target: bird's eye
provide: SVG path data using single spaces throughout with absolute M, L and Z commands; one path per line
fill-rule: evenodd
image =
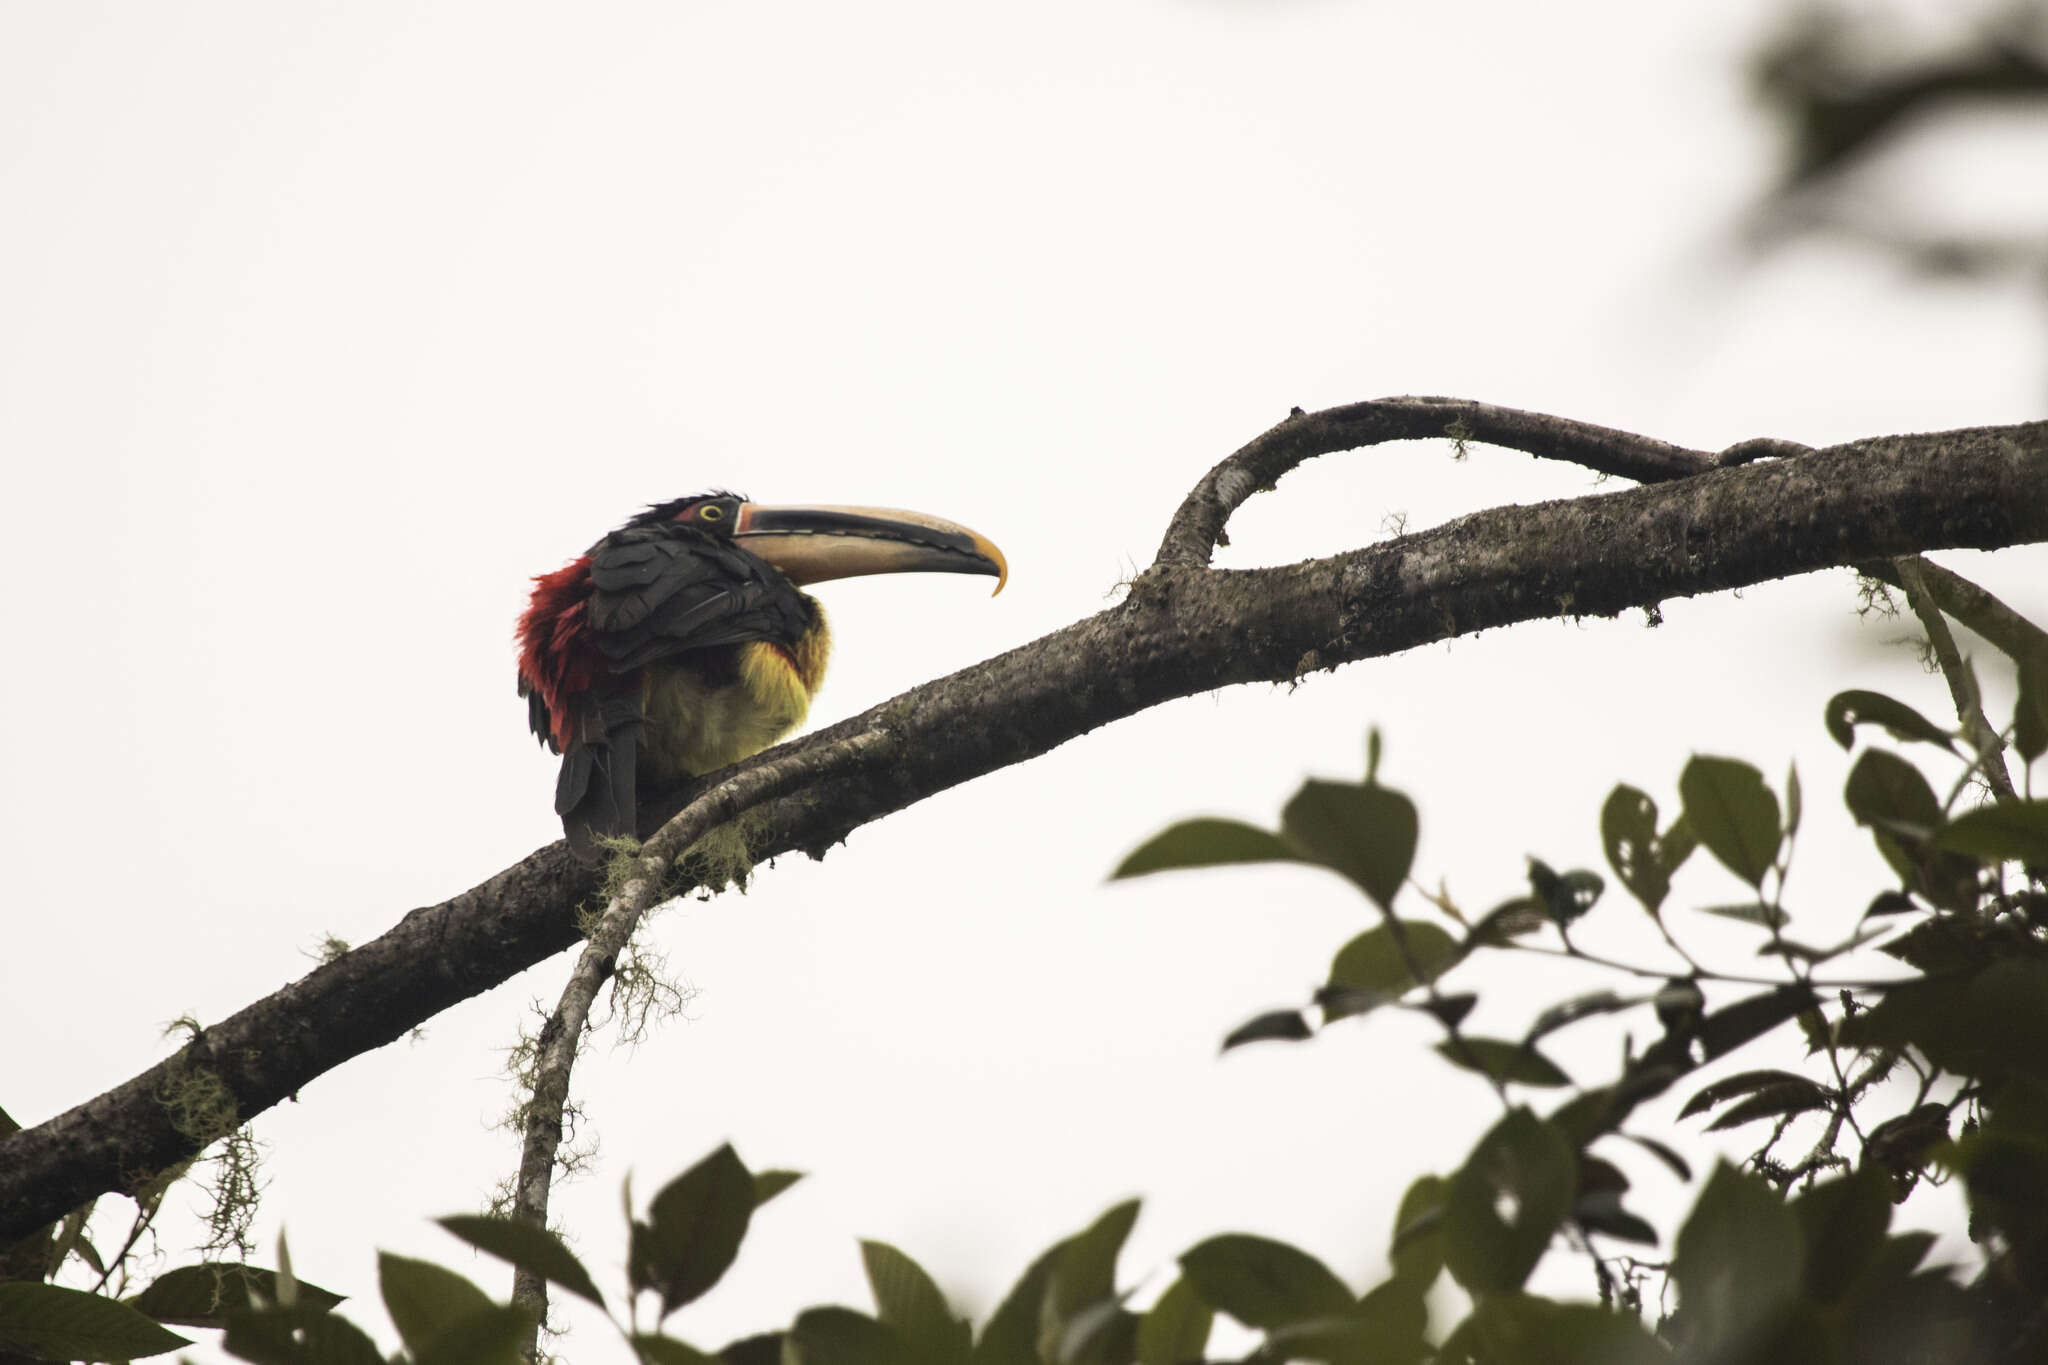
M 702 520 L 715 522 L 722 519 L 724 515 L 724 509 L 717 505 L 708 505 L 699 509 L 698 515 Z

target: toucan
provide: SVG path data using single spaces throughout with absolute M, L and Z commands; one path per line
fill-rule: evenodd
M 641 835 L 642 810 L 663 790 L 756 753 L 801 724 L 824 675 L 831 640 L 823 608 L 801 585 L 854 576 L 906 571 L 994 575 L 999 593 L 1007 579 L 1007 561 L 994 543 L 961 525 L 912 511 L 850 506 L 764 506 L 720 490 L 652 505 L 607 535 L 562 569 L 535 577 L 531 598 L 517 625 L 518 688 L 537 739 L 562 756 L 554 803 L 573 851 L 585 859 L 596 856 L 603 837 Z

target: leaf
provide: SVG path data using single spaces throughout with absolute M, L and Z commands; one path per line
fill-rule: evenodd
M 1681 1181 L 1690 1182 L 1692 1175 L 1690 1165 L 1673 1149 L 1659 1140 L 1625 1132 L 1617 1135 L 1639 1146 L 1650 1153 L 1666 1166 Z
M 1362 989 L 1332 985 L 1325 985 L 1318 988 L 1312 997 L 1315 1004 L 1321 1009 L 1325 1025 L 1344 1019 L 1363 1015 L 1399 999 L 1398 993 Z
M 784 1361 L 794 1365 L 903 1365 L 904 1344 L 898 1333 L 882 1322 L 848 1308 L 831 1306 L 808 1309 L 800 1313 L 784 1340 Z
M 1408 952 L 1405 959 L 1390 923 L 1382 923 L 1352 939 L 1334 956 L 1329 980 L 1332 986 L 1397 994 L 1439 976 L 1459 959 L 1460 947 L 1448 932 L 1429 921 L 1406 919 L 1396 921 Z M 1420 981 L 1409 971 L 1408 957 L 1421 973 Z
M 1659 1241 L 1654 1226 L 1622 1206 L 1620 1192 L 1603 1190 L 1580 1196 L 1572 1206 L 1572 1217 L 1584 1230 L 1600 1233 L 1618 1240 L 1653 1246 Z
M 1803 804 L 1801 787 L 1795 763 L 1788 766 L 1786 789 L 1784 835 L 1789 838 L 1797 833 L 1801 820 Z
M 1734 919 L 1768 928 L 1782 928 L 1791 921 L 1789 915 L 1781 909 L 1761 902 L 1701 907 L 1702 912 L 1720 917 Z
M 728 1143 L 720 1147 L 665 1186 L 651 1202 L 648 1222 L 634 1224 L 629 1259 L 629 1279 L 636 1291 L 649 1287 L 660 1293 L 662 1317 L 707 1292 L 732 1264 L 747 1230 L 757 1197 L 754 1178 Z
M 1800 1085 L 1769 1087 L 1733 1105 L 1708 1126 L 1707 1131 L 1724 1131 L 1759 1119 L 1803 1112 L 1827 1106 L 1831 1101 L 1832 1095 L 1809 1081 Z
M 1437 995 L 1420 1003 L 1419 1008 L 1438 1020 L 1448 1028 L 1455 1028 L 1468 1016 L 1477 1003 L 1478 997 L 1475 993 L 1466 992 Z
M 756 1210 L 771 1201 L 803 1178 L 804 1173 L 790 1170 L 771 1169 L 754 1173 L 754 1206 Z
M 278 1301 L 275 1272 L 236 1263 L 199 1263 L 170 1270 L 157 1277 L 144 1291 L 126 1301 L 158 1323 L 222 1329 L 229 1314 L 252 1309 L 252 1293 L 270 1304 Z M 343 1296 L 300 1280 L 298 1288 L 300 1306 L 323 1313 L 343 1301 Z
M 1214 1312 L 1200 1297 L 1187 1278 L 1176 1279 L 1139 1321 L 1136 1336 L 1136 1365 L 1185 1365 L 1203 1358 L 1212 1327 Z
M 416 1355 L 442 1332 L 495 1306 L 487 1294 L 462 1275 L 432 1263 L 379 1252 L 380 1287 L 386 1310 L 409 1351 Z
M 1916 841 L 1925 839 L 1941 821 L 1941 805 L 1924 777 L 1915 766 L 1884 750 L 1867 750 L 1852 768 L 1845 787 L 1845 804 L 1858 823 L 1892 834 L 1903 834 Z
M 1979 807 L 1954 819 L 1934 834 L 1932 846 L 1988 860 L 2012 860 L 2035 866 L 2048 866 L 2048 799 L 2005 801 Z
M 718 1358 L 701 1352 L 674 1338 L 652 1333 L 637 1333 L 629 1336 L 628 1340 L 643 1365 L 722 1365 Z
M 1708 1060 L 1724 1055 L 1792 1018 L 1815 1003 L 1811 989 L 1803 984 L 1793 983 L 1740 1000 L 1706 1015 L 1700 1023 L 1697 1035 Z
M 1444 1236 L 1447 1268 L 1466 1290 L 1476 1295 L 1516 1290 L 1522 1285 L 1569 1212 L 1574 1193 L 1575 1161 L 1572 1149 L 1560 1131 L 1523 1108 L 1516 1108 L 1484 1136 L 1465 1165 L 1451 1178 L 1446 1196 Z
M 1038 1255 L 989 1318 L 976 1344 L 972 1359 L 975 1365 L 1041 1365 L 1037 1347 L 1040 1314 L 1055 1263 L 1065 1240 Z
M 1399 793 L 1376 785 L 1343 784 L 1310 779 L 1282 810 L 1281 827 L 1283 837 L 1315 860 L 1350 879 L 1383 909 L 1388 909 L 1408 875 L 1417 842 L 1418 822 L 1413 802 Z
M 35 1282 L 0 1282 L 0 1347 L 11 1347 L 15 1352 L 57 1360 L 125 1360 L 158 1355 L 192 1343 L 164 1328 L 127 1303 L 97 1294 Z
M 1951 733 L 1935 725 L 1911 707 L 1884 694 L 1865 690 L 1849 690 L 1837 694 L 1827 703 L 1825 719 L 1828 732 L 1845 751 L 1853 748 L 1853 728 L 1859 724 L 1872 723 L 1882 725 L 1895 739 L 1926 742 L 1954 751 L 1954 742 Z
M 1091 1225 L 1063 1242 L 1053 1263 L 1048 1291 L 1053 1315 L 1064 1321 L 1086 1308 L 1115 1295 L 1115 1267 L 1122 1248 L 1138 1216 L 1140 1201 L 1133 1198 L 1111 1207 Z
M 933 1280 L 910 1256 L 879 1240 L 860 1242 L 863 1264 L 880 1320 L 897 1331 L 920 1361 L 965 1361 L 972 1347 L 972 1328 L 967 1322 L 955 1316 Z
M 1199 818 L 1176 823 L 1132 851 L 1109 876 L 1111 880 L 1124 879 L 1162 871 L 1258 862 L 1308 862 L 1312 861 L 1274 833 L 1230 819 Z
M 2018 662 L 2018 693 L 2013 724 L 2015 750 L 2029 765 L 2048 751 L 2048 645 L 2026 653 Z
M 1533 1023 L 1524 1038 L 1524 1045 L 1531 1045 L 1540 1037 L 1586 1017 L 1630 1008 L 1645 1002 L 1645 997 L 1623 997 L 1610 990 L 1601 990 L 1569 999 L 1543 1011 Z
M 1693 1116 L 1736 1097 L 1775 1087 L 1809 1087 L 1825 1100 L 1831 1092 L 1824 1091 L 1814 1082 L 1798 1074 L 1780 1070 L 1767 1069 L 1747 1071 L 1730 1076 L 1701 1088 L 1680 1110 L 1678 1117 L 1682 1120 Z
M 1313 1318 L 1344 1313 L 1354 1304 L 1350 1291 L 1320 1260 L 1286 1243 L 1248 1234 L 1228 1234 L 1209 1238 L 1180 1256 L 1183 1275 L 1206 1304 L 1251 1328 L 1269 1330 Z
M 1564 1086 L 1571 1083 L 1569 1076 L 1531 1046 L 1482 1037 L 1462 1036 L 1455 1039 L 1445 1039 L 1434 1045 L 1435 1050 L 1459 1067 L 1488 1075 L 1495 1079 L 1542 1087 Z
M 1688 822 L 1701 841 L 1722 863 L 1753 886 L 1760 886 L 1764 876 L 1774 864 L 1781 839 L 1779 803 L 1755 767 L 1736 760 L 1696 755 L 1683 770 L 1679 784 Z
M 1864 919 L 1917 912 L 1920 908 L 1906 893 L 1896 890 L 1887 890 L 1876 894 L 1864 912 Z
M 603 1308 L 605 1300 L 584 1266 L 551 1231 L 522 1220 L 470 1215 L 454 1215 L 437 1220 L 445 1230 L 480 1250 L 508 1262 Z
M 1671 876 L 1697 846 L 1690 824 L 1682 817 L 1661 838 L 1657 832 L 1658 807 L 1653 799 L 1632 785 L 1620 784 L 1610 793 L 1601 813 L 1602 840 L 1608 862 L 1624 885 L 1653 916 L 1657 913 L 1669 892 Z
M 1806 1255 L 1798 1218 L 1763 1180 L 1722 1162 L 1715 1169 L 1677 1237 L 1671 1274 L 1679 1292 L 1681 1308 L 1708 1340 L 1725 1339 L 1731 1349 L 1741 1333 L 1761 1331 L 1776 1313 L 1797 1298 L 1803 1278 Z
M 1635 1317 L 1591 1304 L 1563 1304 L 1520 1293 L 1490 1295 L 1474 1305 L 1472 1313 L 1455 1328 L 1438 1358 L 1445 1360 L 1470 1360 L 1507 1365 L 1550 1365 L 1554 1362 L 1597 1362 L 1601 1365 L 1668 1365 L 1670 1354 Z
M 413 1355 L 413 1365 L 524 1365 L 520 1348 L 531 1327 L 532 1319 L 524 1309 L 516 1306 L 493 1304 L 443 1330 Z
M 1239 1046 L 1256 1041 L 1300 1041 L 1313 1037 L 1313 1032 L 1298 1010 L 1284 1010 L 1261 1014 L 1241 1025 L 1226 1036 L 1221 1050 L 1227 1052 Z
M 1805 1290 L 1808 1298 L 1820 1303 L 1832 1303 L 1846 1293 L 1859 1274 L 1883 1246 L 1893 1207 L 1887 1181 L 1877 1171 L 1866 1169 L 1852 1175 L 1818 1184 L 1788 1202 L 1799 1221 L 1808 1251 Z
M 1437 1175 L 1423 1175 L 1410 1184 L 1398 1209 L 1389 1254 L 1394 1276 L 1420 1295 L 1437 1279 L 1444 1260 L 1442 1229 L 1449 1182 Z
M 220 1345 L 229 1355 L 261 1365 L 386 1365 L 385 1358 L 369 1337 L 353 1324 L 333 1313 L 301 1306 L 295 1309 L 275 1308 L 260 1312 L 238 1312 L 229 1316 Z

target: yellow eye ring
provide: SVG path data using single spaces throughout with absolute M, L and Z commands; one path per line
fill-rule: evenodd
M 719 505 L 708 505 L 699 509 L 698 515 L 703 521 L 717 521 L 723 519 L 724 511 Z

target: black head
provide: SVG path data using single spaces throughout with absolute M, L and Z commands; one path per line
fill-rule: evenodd
M 722 538 L 730 537 L 738 523 L 740 509 L 746 502 L 745 496 L 724 490 L 714 490 L 652 505 L 629 520 L 622 529 L 674 524 Z

